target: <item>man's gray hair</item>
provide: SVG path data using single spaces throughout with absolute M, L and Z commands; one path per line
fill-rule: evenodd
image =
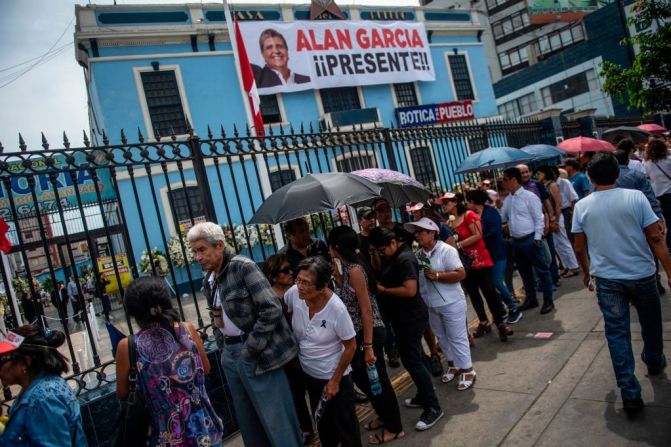
M 212 222 L 203 222 L 195 225 L 188 231 L 187 238 L 190 243 L 203 240 L 209 244 L 214 246 L 220 241 L 225 242 L 225 238 L 223 230 L 220 225 Z

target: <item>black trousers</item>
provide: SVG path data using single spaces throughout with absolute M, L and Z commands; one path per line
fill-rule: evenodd
M 491 267 L 476 269 L 471 269 L 464 280 L 464 286 L 471 300 L 474 309 L 480 321 L 485 323 L 488 319 L 480 291 L 481 289 L 484 295 L 493 318 L 494 322 L 497 326 L 503 323 L 503 317 L 505 313 L 503 303 L 494 286 Z
M 391 308 L 387 306 L 389 319 L 396 334 L 397 345 L 402 365 L 408 372 L 416 386 L 417 390 L 416 398 L 425 410 L 430 408 L 441 409 L 434 389 L 431 375 L 424 360 L 424 353 L 422 345 L 422 339 L 428 323 L 428 311 L 424 303 L 420 301 L 409 306 L 396 304 Z M 392 300 L 422 300 L 418 298 L 388 298 Z
M 382 391 L 379 395 L 375 396 L 372 394 L 366 365 L 364 359 L 364 353 L 360 348 L 363 341 L 363 331 L 359 331 L 356 336 L 357 344 L 357 349 L 351 364 L 352 370 L 352 379 L 359 389 L 366 394 L 370 401 L 380 420 L 384 422 L 386 428 L 389 432 L 398 433 L 403 430 L 401 420 L 400 412 L 396 396 L 386 369 L 383 353 L 383 348 L 385 343 L 386 331 L 384 327 L 377 327 L 373 329 L 373 351 L 377 359 L 375 365 L 377 370 Z
M 323 411 L 318 427 L 319 438 L 323 447 L 361 447 L 359 424 L 355 411 L 355 403 L 353 383 L 350 376 L 346 375 L 341 379 L 338 393 L 328 401 Z M 305 373 L 305 381 L 313 414 L 317 408 L 322 392 L 328 381 L 311 377 Z
M 301 431 L 305 433 L 313 431 L 312 417 L 309 412 L 305 396 L 306 392 L 306 388 L 304 374 L 297 358 L 296 358 L 284 366 L 285 373 L 287 377 L 294 402 L 294 405 L 298 419 Z

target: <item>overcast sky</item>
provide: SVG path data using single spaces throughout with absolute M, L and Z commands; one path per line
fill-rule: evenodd
M 40 149 L 41 141 L 40 132 L 44 132 L 52 148 L 60 148 L 62 144 L 62 132 L 66 132 L 73 146 L 80 146 L 82 142 L 82 130 L 88 130 L 87 102 L 83 69 L 76 63 L 74 48 L 74 5 L 87 3 L 80 0 L 0 0 L 0 140 L 6 151 L 18 151 L 18 133 L 22 134 L 30 150 Z M 340 0 L 339 5 L 354 4 L 381 5 L 397 6 L 412 4 L 418 4 L 417 0 Z M 174 1 L 117 0 L 117 4 L 186 3 L 182 1 Z M 290 1 L 274 0 L 259 1 L 249 0 L 229 2 L 234 4 L 267 3 L 301 3 L 301 0 Z M 91 3 L 112 4 L 112 0 Z

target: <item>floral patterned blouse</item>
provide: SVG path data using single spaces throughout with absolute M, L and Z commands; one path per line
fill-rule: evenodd
M 215 412 L 207 395 L 205 384 L 205 375 L 199 351 L 187 328 L 182 325 L 175 329 L 176 338 L 167 328 L 157 325 L 142 330 L 136 335 L 138 376 L 139 389 L 143 394 L 152 414 L 152 428 L 149 446 L 203 446 L 218 445 L 222 439 L 223 423 Z
M 369 280 L 364 269 L 357 264 L 349 264 L 343 268 L 343 285 L 341 290 L 339 296 L 346 306 L 353 323 L 355 331 L 359 333 L 363 328 L 359 303 L 355 291 L 349 284 L 349 273 L 352 268 L 357 267 L 363 272 L 367 288 Z M 373 327 L 384 327 L 384 326 L 378 306 L 376 297 L 369 292 L 372 311 Z

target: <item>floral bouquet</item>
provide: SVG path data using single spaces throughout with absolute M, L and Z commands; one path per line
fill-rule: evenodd
M 189 243 L 185 232 L 182 236 L 182 242 L 180 245 L 180 240 L 177 236 L 173 236 L 169 241 L 167 245 L 169 254 L 173 264 L 177 267 L 185 267 L 194 263 L 195 261 L 195 257 Z M 182 244 L 186 253 L 186 262 L 182 248 Z
M 415 251 L 415 255 L 418 261 L 420 269 L 420 271 L 427 271 L 432 269 L 431 262 L 429 258 L 420 250 Z
M 151 252 L 151 259 L 149 253 L 146 249 L 143 250 L 140 261 L 139 268 L 142 273 L 149 274 L 153 274 L 154 272 L 152 266 L 152 259 L 156 260 L 157 258 L 159 261 L 159 265 L 162 272 L 168 272 L 169 269 L 168 264 L 167 256 L 156 247 L 155 246 Z

